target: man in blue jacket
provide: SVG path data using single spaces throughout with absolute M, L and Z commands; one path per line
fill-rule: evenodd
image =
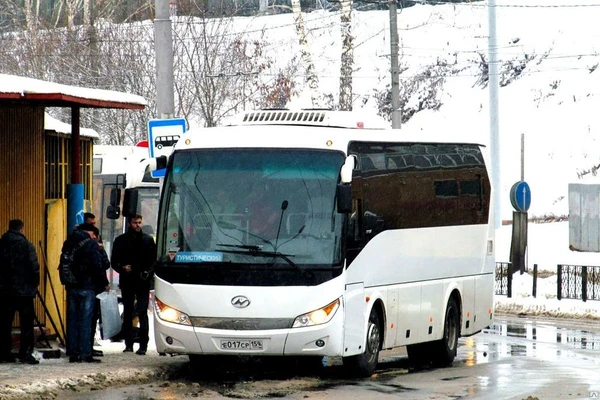
M 78 226 L 71 234 L 62 246 L 65 252 L 69 247 L 76 248 L 72 267 L 77 283 L 66 285 L 67 295 L 67 353 L 69 357 L 69 362 L 81 362 L 94 363 L 101 361 L 93 357 L 93 342 L 92 321 L 96 296 L 99 287 L 109 291 L 108 282 L 102 260 L 98 243 L 95 239 L 97 228 L 90 224 L 83 224 Z
M 34 321 L 35 317 L 34 300 L 40 280 L 39 273 L 39 263 L 34 247 L 26 238 L 23 233 L 24 229 L 24 222 L 18 219 L 9 221 L 9 228 L 0 240 L 0 297 L 1 301 L 0 314 L 1 333 L 0 342 L 0 362 L 11 362 L 15 360 L 11 352 L 12 348 L 12 323 L 15 313 L 18 312 L 21 327 L 20 347 L 18 357 L 21 362 L 31 364 L 36 364 L 40 362 L 33 356 L 34 340 Z

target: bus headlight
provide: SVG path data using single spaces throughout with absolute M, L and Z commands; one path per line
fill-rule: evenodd
M 293 324 L 293 328 L 300 327 L 305 327 L 323 324 L 328 322 L 332 319 L 340 305 L 340 301 L 341 300 L 337 299 L 324 307 L 296 317 Z
M 160 319 L 164 321 L 178 324 L 191 326 L 192 324 L 188 315 L 165 304 L 159 300 L 160 299 L 155 298 L 155 308 L 157 315 Z

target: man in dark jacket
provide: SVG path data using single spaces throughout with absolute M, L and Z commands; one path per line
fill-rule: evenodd
M 140 329 L 139 341 L 141 345 L 135 354 L 142 355 L 146 354 L 149 337 L 148 309 L 149 293 L 153 276 L 152 266 L 156 260 L 156 247 L 153 237 L 142 232 L 142 215 L 136 215 L 129 219 L 128 231 L 115 239 L 112 250 L 111 261 L 113 269 L 119 273 L 119 285 L 122 293 L 123 311 L 123 324 L 122 333 L 125 339 L 125 347 L 124 352 L 133 352 L 133 342 L 132 327 L 134 315 L 134 306 L 137 301 L 137 306 Z
M 73 261 L 73 272 L 77 280 L 75 284 L 66 285 L 67 295 L 67 353 L 69 357 L 69 362 L 85 362 L 92 363 L 101 361 L 92 357 L 92 321 L 96 294 L 103 286 L 107 291 L 109 288 L 98 245 L 94 232 L 98 230 L 92 225 L 84 223 L 78 226 L 71 234 L 63 245 L 63 252 L 71 246 L 77 248 Z
M 110 261 L 104 248 L 99 230 L 96 226 L 96 217 L 93 213 L 85 212 L 84 215 L 84 224 L 93 226 L 93 238 L 98 244 L 102 264 L 104 269 L 107 270 L 110 268 Z M 100 304 L 100 300 L 96 298 L 92 318 L 92 323 L 91 327 L 92 331 L 92 357 L 101 357 L 105 354 L 100 350 L 93 349 L 94 344 L 96 344 L 95 335 L 97 327 L 97 323 L 101 316 Z M 98 294 L 105 290 L 103 285 L 97 288 L 96 294 Z M 77 227 L 79 230 L 80 226 Z
M 34 340 L 34 321 L 35 317 L 34 300 L 40 280 L 39 273 L 40 268 L 34 246 L 27 240 L 23 233 L 24 224 L 21 220 L 16 219 L 9 221 L 9 228 L 0 240 L 0 298 L 2 298 L 2 305 L 0 309 L 1 336 L 0 349 L 0 360 L 6 362 L 14 361 L 14 357 L 11 352 L 12 346 L 12 323 L 15 313 L 18 312 L 21 327 L 20 347 L 18 357 L 21 362 L 31 364 L 36 364 L 40 362 L 33 356 Z

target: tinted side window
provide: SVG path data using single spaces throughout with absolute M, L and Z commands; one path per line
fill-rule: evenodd
M 458 225 L 484 224 L 488 222 L 490 195 L 490 183 L 481 149 L 478 145 L 467 144 L 434 143 L 350 142 L 349 153 L 357 156 L 360 161 L 353 178 L 353 198 L 361 205 L 360 216 L 364 228 L 362 233 L 365 241 L 383 230 Z
M 454 198 L 459 195 L 458 186 L 458 182 L 455 180 L 449 180 L 445 181 L 434 181 L 435 195 L 436 197 L 447 198 Z

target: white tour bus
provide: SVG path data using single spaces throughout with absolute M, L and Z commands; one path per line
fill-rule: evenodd
M 380 350 L 406 345 L 411 361 L 446 366 L 455 359 L 458 337 L 473 335 L 493 322 L 494 237 L 490 182 L 484 146 L 452 140 L 450 130 L 432 141 L 389 128 L 387 122 L 350 112 L 303 110 L 299 111 L 264 111 L 244 113 L 227 126 L 187 131 L 178 142 L 169 158 L 161 195 L 157 237 L 158 257 L 155 273 L 154 327 L 157 352 L 189 355 L 192 362 L 201 361 L 204 355 L 228 355 L 342 357 L 344 365 L 356 375 L 368 376 L 375 370 Z

